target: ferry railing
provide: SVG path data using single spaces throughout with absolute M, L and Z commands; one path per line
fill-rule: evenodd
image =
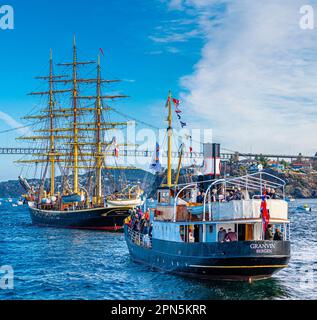
M 210 192 L 212 187 L 223 182 L 225 182 L 225 179 L 219 179 L 210 184 L 206 190 L 205 197 L 204 195 L 203 208 L 203 221 L 206 221 L 206 200 L 209 195 L 208 207 L 209 217 L 209 221 L 211 221 L 212 212 L 211 211 L 211 202 L 210 200 L 211 196 Z
M 173 222 L 176 222 L 177 214 L 177 206 L 179 197 L 181 193 L 185 190 L 193 187 L 197 187 L 201 183 L 206 183 L 211 182 L 206 190 L 203 202 L 203 221 L 206 221 L 206 208 L 208 203 L 209 222 L 212 220 L 211 195 L 212 187 L 222 184 L 223 186 L 223 196 L 225 201 L 226 191 L 228 187 L 234 187 L 241 188 L 245 190 L 247 194 L 251 191 L 259 192 L 259 196 L 262 196 L 264 189 L 271 188 L 278 189 L 282 190 L 283 195 L 283 199 L 285 199 L 285 188 L 286 182 L 278 177 L 269 173 L 265 172 L 256 172 L 258 173 L 248 174 L 243 176 L 226 179 L 211 180 L 198 182 L 187 184 L 181 184 L 177 185 L 177 188 L 183 186 L 177 193 L 174 200 L 173 209 Z
M 225 179 L 225 184 L 242 188 L 245 188 L 246 191 L 251 190 L 260 192 L 261 196 L 263 194 L 263 190 L 268 188 L 277 189 L 282 189 L 283 199 L 285 199 L 285 188 L 286 182 L 280 178 L 276 176 L 266 172 L 258 172 L 256 173 L 250 174 L 239 177 L 232 178 L 228 179 Z
M 179 190 L 174 200 L 173 217 L 173 222 L 176 222 L 177 203 L 178 201 L 179 195 L 185 190 L 192 187 L 197 187 L 197 183 L 190 183 L 192 184 L 188 184 L 184 186 L 184 187 Z
M 128 227 L 128 233 L 130 238 L 132 242 L 140 246 L 142 246 L 148 248 L 152 248 L 152 237 L 147 234 L 143 234 L 134 230 L 130 227 Z M 148 237 L 149 241 L 147 242 L 143 239 L 147 239 Z

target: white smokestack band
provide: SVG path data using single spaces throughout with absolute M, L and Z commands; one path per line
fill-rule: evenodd
M 205 175 L 209 175 L 220 176 L 220 168 L 221 164 L 220 159 L 220 144 L 209 143 L 205 143 L 203 146 L 204 163 L 203 168 L 203 174 Z

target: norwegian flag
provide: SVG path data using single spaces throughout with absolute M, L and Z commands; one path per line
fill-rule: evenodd
M 261 207 L 260 207 L 263 224 L 263 226 L 264 232 L 265 232 L 269 223 L 270 219 L 269 211 L 267 207 L 266 195 L 266 191 L 264 191 L 263 194 L 262 198 Z

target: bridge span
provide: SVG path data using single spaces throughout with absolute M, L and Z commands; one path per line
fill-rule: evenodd
M 260 154 L 252 153 L 230 152 L 224 153 L 223 151 L 220 155 L 222 160 L 227 160 L 227 161 L 231 159 L 237 161 L 244 159 L 255 159 L 261 157 L 279 161 L 283 159 L 291 161 L 298 160 L 309 161 L 313 160 L 317 160 L 317 156 L 298 155 L 282 154 Z M 48 151 L 47 150 L 38 148 L 31 148 L 13 147 L 9 148 L 5 147 L 0 147 L 0 155 L 31 155 L 42 154 Z M 119 156 L 128 157 L 153 157 L 154 151 L 128 149 L 124 149 L 119 151 Z M 189 159 L 191 158 L 196 159 L 203 159 L 203 152 L 184 152 L 182 157 Z M 179 154 L 178 152 L 172 152 L 172 157 L 177 158 Z M 167 152 L 162 152 L 162 156 L 165 157 L 167 156 Z M 61 151 L 66 151 L 64 150 L 58 150 Z M 109 151 L 106 152 L 109 154 Z

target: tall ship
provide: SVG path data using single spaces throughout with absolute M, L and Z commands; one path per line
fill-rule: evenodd
M 133 261 L 147 265 L 153 269 L 186 276 L 204 279 L 235 280 L 249 281 L 265 279 L 286 267 L 290 258 L 290 222 L 288 218 L 288 204 L 285 198 L 285 182 L 277 177 L 268 173 L 262 172 L 231 178 L 220 178 L 220 154 L 215 147 L 209 158 L 209 163 L 204 163 L 204 167 L 210 169 L 211 179 L 196 181 L 184 184 L 178 184 L 172 181 L 171 155 L 172 151 L 172 108 L 170 95 L 168 101 L 168 159 L 166 183 L 161 185 L 157 190 L 157 197 L 155 205 L 151 212 L 147 211 L 143 213 L 133 212 L 125 221 L 125 238 L 130 255 Z
M 24 118 L 30 121 L 33 125 L 29 136 L 20 137 L 19 140 L 29 142 L 29 147 L 40 151 L 33 154 L 31 159 L 22 159 L 17 162 L 34 168 L 34 177 L 40 178 L 28 181 L 20 175 L 19 179 L 27 193 L 25 197 L 29 207 L 32 221 L 36 225 L 59 227 L 116 231 L 123 229 L 123 223 L 128 214 L 128 210 L 140 203 L 141 192 L 121 196 L 121 203 L 114 194 L 112 204 L 107 202 L 106 187 L 103 182 L 110 180 L 105 178 L 105 173 L 115 169 L 123 170 L 128 168 L 118 166 L 116 160 L 119 155 L 118 143 L 116 137 L 111 135 L 117 129 L 124 129 L 128 122 L 111 122 L 109 114 L 112 109 L 106 102 L 128 97 L 118 93 L 103 95 L 104 85 L 110 85 L 120 81 L 103 79 L 101 75 L 100 53 L 97 62 L 78 60 L 76 41 L 74 36 L 73 49 L 73 58 L 71 62 L 58 64 L 63 70 L 63 74 L 55 75 L 52 50 L 50 54 L 48 75 L 36 77 L 48 83 L 46 91 L 34 92 L 30 94 L 41 97 L 40 108 L 36 108 Z M 89 68 L 88 77 L 82 77 L 79 68 Z M 30 175 L 29 168 L 26 174 Z M 129 201 L 123 201 L 128 197 Z M 111 164 L 107 163 L 108 158 Z

